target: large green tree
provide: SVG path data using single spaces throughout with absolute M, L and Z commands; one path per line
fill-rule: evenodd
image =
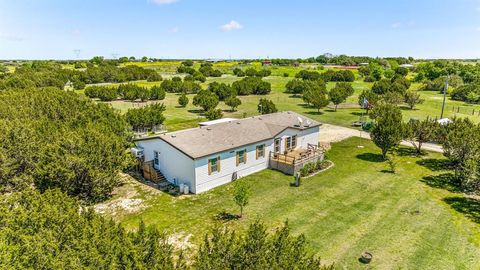
M 238 234 L 231 230 L 219 227 L 215 227 L 211 234 L 207 235 L 196 256 L 193 266 L 196 269 L 206 270 L 215 269 L 311 269 L 333 269 L 333 266 L 328 266 L 322 265 L 320 259 L 308 251 L 305 235 L 291 236 L 288 224 L 286 224 L 269 235 L 266 226 L 258 221 L 250 225 L 246 233 Z
M 401 141 L 404 135 L 404 126 L 402 120 L 402 116 L 401 112 L 399 108 L 393 105 L 389 104 L 379 104 L 372 109 L 371 115 L 375 122 L 370 133 L 373 142 L 380 148 L 382 153 L 382 157 L 385 159 L 389 150 L 397 146 Z
M 103 104 L 97 104 L 72 92 L 66 92 L 54 88 L 0 91 L 0 191 L 9 192 L 22 189 L 28 186 L 34 186 L 42 191 L 52 188 L 59 188 L 70 195 L 93 201 L 103 200 L 109 196 L 113 188 L 119 183 L 118 173 L 126 164 L 128 154 L 124 151 L 128 144 L 128 133 L 127 125 L 123 118 L 107 105 Z
M 454 168 L 456 177 L 465 188 L 472 188 L 479 191 L 480 189 L 480 126 L 467 118 L 461 119 L 454 119 L 453 123 L 449 124 L 447 128 L 447 135 L 443 144 L 444 154 L 449 160 Z
M 196 106 L 200 107 L 206 112 L 210 110 L 215 108 L 219 104 L 219 100 L 217 96 L 213 93 L 211 91 L 205 90 L 201 90 L 194 96 L 193 101 L 193 105 Z

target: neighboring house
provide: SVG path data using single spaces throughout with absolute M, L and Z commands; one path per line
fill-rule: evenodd
M 318 148 L 320 123 L 293 112 L 280 112 L 237 120 L 233 119 L 227 122 L 217 121 L 216 123 L 195 128 L 168 133 L 162 135 L 134 140 L 137 146 L 136 151 L 140 153 L 144 163 L 151 164 L 168 181 L 176 185 L 182 184 L 187 185 L 192 193 L 200 193 L 250 174 L 269 168 L 277 169 L 289 174 L 294 174 L 307 162 L 323 159 L 323 152 Z
M 271 66 L 272 65 L 272 61 L 268 60 L 264 60 L 266 61 L 262 61 L 262 66 Z

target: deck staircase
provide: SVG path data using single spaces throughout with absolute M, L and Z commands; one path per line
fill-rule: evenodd
M 161 186 L 168 185 L 168 182 L 165 177 L 161 172 L 161 171 L 157 169 L 153 166 L 153 162 L 145 162 L 143 165 L 143 175 L 146 180 L 156 183 L 159 187 Z

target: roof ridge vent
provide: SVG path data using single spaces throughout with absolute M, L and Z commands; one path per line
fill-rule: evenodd
M 176 134 L 172 134 L 171 137 L 174 138 L 176 137 Z
M 241 124 L 240 121 L 235 122 L 238 124 Z
M 211 130 L 211 128 L 209 127 L 207 127 L 207 130 Z

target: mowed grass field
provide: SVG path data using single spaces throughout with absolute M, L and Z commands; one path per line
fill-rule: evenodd
M 258 219 L 266 223 L 272 230 L 287 221 L 295 235 L 305 234 L 313 251 L 322 257 L 325 263 L 335 263 L 337 269 L 366 269 L 358 260 L 361 253 L 368 250 L 375 256 L 368 269 L 480 269 L 480 216 L 476 205 L 463 195 L 443 188 L 448 186 L 442 176 L 445 172 L 441 171 L 442 158 L 441 154 L 431 153 L 420 158 L 408 155 L 408 148 L 403 148 L 398 159 L 398 169 L 396 174 L 389 173 L 387 164 L 380 161 L 379 150 L 368 139 L 352 138 L 333 145 L 326 157 L 335 163 L 334 167 L 313 177 L 304 179 L 300 188 L 290 186 L 293 178 L 276 171 L 266 170 L 238 180 L 249 184 L 251 191 L 250 203 L 245 209 L 246 216 L 242 220 L 220 221 L 214 217 L 221 212 L 236 214 L 239 210 L 232 198 L 234 184 L 227 184 L 202 194 L 185 197 L 173 197 L 165 193 L 152 195 L 137 186 L 135 198 L 143 199 L 144 209 L 135 213 L 117 213 L 116 219 L 131 229 L 135 229 L 141 220 L 171 234 L 191 236 L 189 241 L 196 246 L 201 242 L 206 231 L 218 223 L 242 230 L 253 221 Z
M 273 100 L 279 110 L 292 110 L 319 121 L 326 123 L 350 127 L 353 121 L 358 121 L 365 111 L 359 108 L 339 108 L 336 112 L 331 108 L 323 108 L 319 113 L 314 109 L 306 106 L 300 97 L 295 97 L 290 94 L 285 93 L 285 86 L 289 81 L 293 79 L 293 75 L 289 77 L 277 76 L 271 76 L 263 79 L 270 82 L 272 86 L 272 90 L 270 94 L 263 96 L 238 96 L 243 102 L 235 112 L 230 112 L 230 108 L 221 101 L 219 106 L 224 112 L 224 117 L 234 117 L 238 118 L 252 116 L 258 114 L 257 107 L 259 99 L 264 97 Z M 194 127 L 200 121 L 205 121 L 203 115 L 199 112 L 199 108 L 192 105 L 193 95 L 189 95 L 190 103 L 185 109 L 178 106 L 178 94 L 167 93 L 166 99 L 162 101 L 157 101 L 165 104 L 167 109 L 165 113 L 166 119 L 165 124 L 169 130 L 176 130 L 189 127 Z M 413 110 L 411 110 L 405 106 L 401 106 L 405 122 L 412 118 L 417 119 L 423 119 L 427 117 L 436 118 L 440 117 L 443 95 L 436 91 L 419 91 L 425 102 L 419 105 Z M 447 96 L 446 109 L 445 107 L 444 117 L 468 117 L 476 122 L 480 122 L 480 105 L 473 105 L 451 100 Z M 354 106 L 358 104 L 358 97 L 363 90 L 372 88 L 372 83 L 367 83 L 360 80 L 355 80 L 352 84 L 355 90 L 354 95 L 348 98 L 346 104 L 350 107 Z M 121 101 L 112 102 L 113 107 L 123 112 L 135 107 L 144 106 L 149 103 Z M 203 88 L 207 88 L 209 83 L 216 81 L 230 84 L 237 80 L 242 79 L 228 74 L 220 78 L 208 78 L 206 82 L 201 84 Z M 138 81 L 137 84 L 148 87 L 159 84 L 159 82 L 154 82 Z M 279 67 L 294 74 L 302 68 L 284 67 Z M 419 89 L 421 84 L 413 83 L 411 89 Z M 328 90 L 334 87 L 335 83 L 329 82 L 327 86 Z M 166 78 L 172 77 L 173 74 L 168 73 L 162 75 Z M 461 109 L 457 112 L 458 105 Z

